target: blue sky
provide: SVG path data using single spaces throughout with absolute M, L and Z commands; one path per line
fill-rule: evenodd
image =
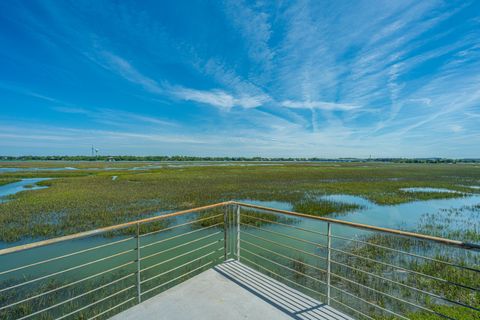
M 0 155 L 89 154 L 92 143 L 102 154 L 232 156 L 379 157 L 480 157 L 480 1 L 258 1 L 29 1 L 0 1 Z

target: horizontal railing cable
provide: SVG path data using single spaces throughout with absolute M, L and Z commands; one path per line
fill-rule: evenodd
M 101 312 L 90 318 L 88 319 L 91 320 L 95 319 L 107 313 L 112 311 L 121 306 L 127 304 L 127 303 L 137 299 L 137 297 L 133 297 L 129 299 L 120 303 L 108 309 Z
M 0 271 L 0 275 L 1 275 L 21 270 L 26 268 L 40 265 L 46 263 L 62 259 L 68 257 L 74 256 L 79 254 L 91 251 L 102 248 L 121 243 L 134 239 L 134 237 L 128 237 L 130 238 L 123 239 L 109 243 L 89 248 L 78 251 L 60 256 L 48 259 L 30 264 L 19 267 L 18 267 L 3 271 Z
M 200 247 L 188 252 L 178 255 L 175 256 L 166 260 L 162 260 L 162 261 L 155 264 L 147 267 L 140 270 L 140 272 L 144 272 L 148 270 L 152 269 L 164 264 L 178 259 L 183 257 L 201 250 L 209 247 L 215 244 L 217 244 L 223 241 L 223 239 L 221 239 L 216 241 L 212 242 Z M 218 249 L 214 251 L 218 251 L 220 249 Z M 141 282 L 145 282 L 147 281 L 143 281 Z
M 242 230 L 241 233 L 261 240 L 270 243 L 274 245 L 292 250 L 311 256 L 315 258 L 318 258 L 324 261 L 328 260 L 327 259 L 326 257 L 321 256 L 317 254 L 308 252 L 295 247 L 289 246 L 282 243 L 276 242 L 253 234 Z
M 95 263 L 123 255 L 127 253 L 135 251 L 135 249 L 131 249 L 119 253 L 102 258 L 92 261 L 73 267 L 69 268 L 43 276 L 30 280 L 11 286 L 6 288 L 0 289 L 0 293 L 6 291 L 32 283 L 49 278 L 50 277 L 54 276 L 85 267 L 89 265 L 91 265 Z
M 193 234 L 201 231 L 210 229 L 218 226 L 219 225 L 223 224 L 223 221 L 222 223 L 218 223 L 213 225 L 198 229 L 193 230 L 188 232 L 179 234 L 168 238 L 152 242 L 142 246 L 139 247 L 142 249 L 154 245 L 162 243 L 175 239 L 185 236 Z
M 223 214 L 219 214 L 217 215 L 212 216 L 205 218 L 199 219 L 176 225 L 158 230 L 142 234 L 141 233 L 140 237 L 152 236 L 150 235 L 157 234 L 162 232 L 169 231 L 175 229 L 179 227 L 185 226 L 200 222 L 216 218 L 223 216 Z
M 298 260 L 294 258 L 278 253 L 274 251 L 260 246 L 252 243 L 246 240 L 242 239 L 240 241 L 248 244 L 262 250 L 269 252 L 278 256 L 289 260 L 303 265 L 324 273 L 328 272 L 327 271 L 323 269 L 317 267 Z
M 294 240 L 305 243 L 310 244 L 317 247 L 328 249 L 328 247 L 319 243 L 310 241 L 303 239 L 284 234 L 270 230 L 251 225 L 250 224 L 240 223 L 241 225 L 245 226 L 259 230 L 269 233 Z
M 330 274 L 345 281 L 349 282 L 364 288 L 398 301 L 408 304 L 412 306 L 445 318 L 448 319 L 454 319 L 449 317 L 435 311 L 416 304 L 409 301 L 398 298 L 389 294 L 375 289 L 343 277 L 332 272 Z M 248 241 L 242 239 L 241 242 L 244 242 L 257 248 L 296 262 L 300 263 L 304 265 L 315 269 L 319 271 L 325 272 L 327 271 L 313 266 L 278 253 L 274 251 L 270 250 L 254 244 Z M 258 257 L 264 258 L 264 259 L 276 264 L 275 262 L 260 255 L 254 253 L 248 250 L 243 248 L 243 250 Z M 471 309 L 480 311 L 477 308 L 462 304 L 458 303 L 460 306 L 471 308 Z M 295 270 L 291 269 L 293 271 L 309 277 L 308 275 L 299 272 Z
M 166 274 L 170 273 L 174 271 L 182 268 L 193 263 L 201 260 L 217 252 L 217 250 L 213 251 L 212 251 L 202 256 L 195 259 L 191 260 L 176 267 L 170 269 L 164 272 L 157 274 L 156 275 L 141 281 L 141 284 L 145 283 L 158 278 Z
M 345 255 L 351 256 L 368 261 L 386 266 L 406 272 L 441 282 L 451 285 L 460 287 L 474 291 L 480 292 L 480 288 L 476 288 L 454 282 L 423 273 L 406 268 L 396 265 L 377 260 L 370 258 L 361 256 L 353 253 L 347 252 L 337 248 L 331 248 L 331 250 L 337 252 L 341 253 Z
M 457 301 L 452 300 L 434 293 L 417 288 L 391 279 L 387 278 L 381 276 L 364 270 L 353 267 L 347 264 L 341 263 L 331 259 L 330 262 L 334 264 L 342 266 L 368 275 L 374 277 L 383 281 L 389 282 L 403 287 L 407 289 L 415 291 L 444 301 L 453 304 L 467 308 L 469 308 L 473 310 L 480 311 L 480 309 L 471 306 Z
M 245 217 L 246 217 L 261 221 L 268 223 L 272 223 L 273 224 L 291 228 L 311 233 L 325 237 L 327 237 L 329 236 L 325 233 L 297 226 L 270 220 L 246 214 L 242 215 Z
M 22 303 L 30 301 L 48 294 L 54 293 L 55 292 L 72 286 L 83 282 L 94 278 L 99 276 L 122 268 L 134 263 L 136 261 L 131 261 L 129 262 L 121 265 L 95 274 L 67 284 L 61 286 L 41 293 L 24 299 L 10 304 L 5 306 L 0 307 L 0 311 L 14 306 Z
M 276 276 L 277 277 L 282 279 L 288 281 L 288 282 L 300 287 L 313 293 L 321 295 L 325 297 L 327 296 L 324 293 L 317 291 L 298 283 L 279 274 L 253 261 L 252 260 L 245 257 L 242 257 L 242 260 L 245 260 L 259 268 L 260 268 Z
M 108 296 L 94 302 L 78 309 L 62 316 L 58 318 L 56 318 L 56 320 L 60 320 L 70 316 L 81 311 L 89 308 L 97 304 L 107 300 L 122 293 L 132 289 L 135 288 L 135 285 L 133 285 L 118 291 Z M 22 320 L 20 319 L 19 319 L 17 320 Z
M 167 252 L 171 251 L 175 249 L 189 245 L 193 243 L 195 243 L 213 236 L 222 233 L 222 231 L 220 231 L 196 239 L 189 241 L 173 247 L 148 255 L 139 259 L 142 261 L 153 257 Z
M 179 279 L 197 271 L 209 265 L 213 262 L 209 262 L 205 264 L 190 271 L 172 279 L 168 281 L 156 286 L 141 293 L 141 295 L 143 295 L 160 288 Z M 216 259 L 223 257 L 221 256 Z
M 244 251 L 255 256 L 263 259 L 283 268 L 301 275 L 311 279 L 315 281 L 323 284 L 326 285 L 326 282 L 323 281 L 306 274 L 281 264 L 265 257 L 261 255 L 255 253 L 247 249 L 241 248 L 241 252 L 242 250 Z
M 456 320 L 455 318 L 451 318 L 435 311 L 422 306 L 420 306 L 414 303 L 394 296 L 384 292 L 376 289 L 372 287 L 367 286 L 355 281 L 349 279 L 339 275 L 333 272 L 330 272 L 331 275 L 337 278 L 360 287 L 371 291 L 377 294 L 379 294 L 403 303 L 408 304 L 413 307 L 418 308 L 424 311 L 426 311 L 439 316 L 443 317 L 447 319 Z
M 410 256 L 417 258 L 419 258 L 438 263 L 458 268 L 475 272 L 480 272 L 480 269 L 473 268 L 465 266 L 454 264 L 454 263 L 433 258 L 416 254 L 414 253 L 404 251 L 380 245 L 361 240 L 332 235 L 331 237 L 333 238 L 360 243 L 371 246 L 383 249 L 402 254 Z
M 359 296 L 344 290 L 336 286 L 332 285 L 331 286 L 331 287 L 340 292 L 363 302 L 375 308 L 377 308 L 388 313 L 405 320 L 410 320 L 410 319 L 405 317 L 405 316 L 398 314 L 395 312 L 387 309 L 379 305 L 366 300 L 360 297 Z
M 17 320 L 22 320 L 27 319 L 33 316 L 58 307 L 66 303 L 71 302 L 85 296 L 102 289 L 124 280 L 133 275 L 135 275 L 135 273 L 130 273 L 130 274 L 112 281 L 106 284 L 96 287 L 93 289 L 73 297 L 62 301 L 62 302 L 53 305 L 38 311 L 31 313 L 30 314 L 20 318 Z
M 341 302 L 335 298 L 334 297 L 330 297 L 330 300 L 334 301 L 335 303 L 339 304 L 348 309 L 363 316 L 364 317 L 369 318 L 367 319 L 375 320 L 375 319 L 362 312 L 357 309 L 353 308 L 342 302 Z

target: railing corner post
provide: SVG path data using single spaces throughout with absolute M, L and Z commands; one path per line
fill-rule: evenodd
M 240 216 L 241 212 L 240 205 L 237 204 L 236 207 L 236 218 L 237 236 L 237 244 L 236 248 L 237 252 L 237 261 L 240 261 L 240 220 L 241 222 Z
M 330 305 L 331 289 L 331 223 L 327 221 L 327 282 L 327 305 Z
M 137 295 L 138 303 L 141 303 L 141 279 L 140 275 L 141 269 L 140 260 L 141 256 L 140 251 L 140 223 L 136 223 L 136 249 L 137 255 L 136 262 L 137 268 L 136 272 L 137 290 Z
M 228 234 L 228 205 L 225 205 L 224 208 L 224 261 L 228 260 L 227 259 L 228 252 L 227 232 Z

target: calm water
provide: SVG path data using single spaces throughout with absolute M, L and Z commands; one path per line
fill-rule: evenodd
M 40 186 L 35 184 L 41 181 L 49 180 L 51 178 L 32 178 L 30 179 L 23 179 L 20 181 L 0 186 L 0 203 L 7 201 L 4 197 L 15 194 L 22 191 L 33 190 L 48 188 L 47 186 Z
M 480 195 L 471 195 L 463 197 L 448 199 L 437 199 L 422 201 L 417 201 L 395 205 L 378 205 L 365 198 L 357 196 L 339 194 L 335 195 L 318 196 L 321 199 L 343 203 L 358 204 L 363 208 L 346 213 L 328 215 L 330 217 L 347 221 L 360 223 L 390 228 L 396 228 L 406 230 L 412 230 L 417 226 L 422 216 L 427 213 L 434 213 L 441 209 L 460 208 L 466 205 L 480 204 Z M 48 187 L 36 185 L 38 182 L 50 179 L 48 178 L 35 178 L 31 179 L 22 179 L 22 181 L 0 186 L 0 203 L 6 201 L 5 197 L 22 191 L 43 189 Z M 238 199 L 238 201 L 248 203 L 285 210 L 293 210 L 292 203 L 277 201 L 263 201 L 248 199 Z M 296 224 L 301 227 L 323 230 L 326 228 L 324 222 L 313 221 L 305 219 L 297 219 Z M 338 226 L 334 226 L 339 234 L 351 236 L 357 236 L 365 233 L 352 228 Z M 424 192 L 431 192 L 435 190 L 439 192 L 445 192 L 452 191 L 447 189 L 425 188 L 408 188 L 412 191 Z M 30 242 L 33 240 L 26 240 L 26 241 L 10 244 L 0 242 L 0 248 L 11 246 L 26 242 Z M 151 215 L 152 216 L 164 214 L 169 212 L 158 212 Z M 113 176 L 111 180 L 115 180 L 118 176 Z
M 341 195 L 334 195 L 322 196 L 318 198 L 336 202 L 356 204 L 360 205 L 364 208 L 346 213 L 329 215 L 329 217 L 347 221 L 360 223 L 389 228 L 398 228 L 408 230 L 416 227 L 423 214 L 428 213 L 434 213 L 441 209 L 460 208 L 466 205 L 480 204 L 480 195 L 474 195 L 450 199 L 437 199 L 422 201 L 417 201 L 395 205 L 378 205 L 362 197 L 349 195 Z M 237 201 L 286 210 L 293 210 L 293 205 L 287 202 L 271 201 L 262 201 L 246 199 L 241 199 Z M 307 225 L 312 223 L 312 221 L 304 221 L 303 223 Z
M 450 199 L 437 199 L 422 201 L 418 201 L 395 205 L 378 205 L 362 197 L 349 195 L 338 194 L 338 195 L 319 196 L 320 199 L 343 203 L 358 204 L 363 208 L 348 213 L 340 214 L 332 214 L 331 217 L 347 221 L 373 225 L 382 227 L 395 228 L 410 230 L 416 227 L 423 214 L 428 213 L 434 213 L 441 209 L 458 208 L 467 205 L 471 205 L 480 203 L 480 195 L 472 195 Z M 43 189 L 48 187 L 36 185 L 38 182 L 50 179 L 48 178 L 35 178 L 31 179 L 23 179 L 18 182 L 0 186 L 0 201 L 6 202 L 5 197 L 22 191 Z M 261 201 L 249 199 L 239 199 L 238 201 L 269 207 L 286 210 L 293 210 L 293 205 L 287 202 L 273 201 Z M 406 188 L 405 191 L 414 192 L 456 192 L 451 190 L 439 188 Z M 296 222 L 301 225 L 315 228 L 320 227 L 317 222 L 303 219 Z M 337 227 L 343 232 L 348 229 L 347 235 L 351 235 L 357 230 L 349 228 Z M 12 245 L 3 243 L 0 247 L 4 247 Z M 151 214 L 154 215 L 166 213 L 164 212 Z M 112 180 L 117 179 L 117 176 L 113 176 Z
M 121 271 L 126 274 L 135 272 L 137 265 L 133 262 L 136 258 L 136 240 L 133 233 L 108 237 L 98 236 L 75 240 L 8 255 L 0 256 L 0 272 L 25 265 L 121 240 L 126 240 L 117 244 L 70 256 L 44 264 L 6 274 L 0 276 L 0 289 L 8 286 L 5 281 L 19 282 L 13 279 L 31 279 L 51 274 L 56 271 L 88 263 L 85 267 L 70 271 L 55 277 L 55 279 L 73 281 L 128 263 Z M 181 227 L 142 237 L 140 243 L 148 246 L 139 250 L 144 259 L 141 263 L 141 269 L 152 267 L 141 274 L 143 280 L 163 273 L 195 259 L 205 258 L 198 263 L 214 260 L 223 258 L 223 227 L 214 227 L 178 237 L 174 237 L 195 230 L 191 225 Z M 331 215 L 331 217 L 348 221 L 406 230 L 415 228 L 423 214 L 436 212 L 441 209 L 460 208 L 465 205 L 480 204 L 480 195 L 473 195 L 452 199 L 419 201 L 389 206 L 377 205 L 362 197 L 345 195 L 327 195 L 320 198 L 332 201 L 359 204 L 363 208 L 349 213 Z M 262 264 L 266 262 L 247 251 L 269 257 L 273 256 L 263 249 L 270 249 L 288 256 L 296 256 L 296 252 L 277 246 L 281 244 L 295 247 L 324 257 L 326 253 L 324 248 L 285 237 L 285 235 L 326 245 L 326 222 L 295 218 L 291 226 L 317 231 L 315 233 L 277 225 L 261 225 L 259 229 L 241 226 L 242 251 L 241 256 Z M 11 195 L 21 191 L 43 188 L 38 185 L 28 189 L 24 187 L 46 179 L 25 179 L 21 181 L 0 187 L 0 196 Z M 354 238 L 365 236 L 370 232 L 347 227 L 333 225 L 332 230 L 333 235 Z M 250 199 L 238 199 L 243 202 L 292 211 L 292 204 L 278 201 L 258 201 Z M 187 266 L 186 269 L 179 269 L 146 283 L 144 289 L 147 290 L 192 268 Z M 183 223 L 197 218 L 196 213 L 170 219 L 171 226 Z M 305 262 L 325 269 L 324 260 L 302 256 Z M 228 234 L 229 251 L 235 251 L 236 229 Z M 345 240 L 333 239 L 333 247 L 341 247 L 347 244 Z M 96 262 L 93 261 L 115 254 L 120 255 Z M 242 209 L 243 215 L 249 215 L 253 210 Z M 19 289 L 19 297 L 28 294 Z M 248 244 L 248 242 L 260 245 L 260 248 Z M 1 247 L 17 245 L 4 243 Z M 269 242 L 260 240 L 254 236 L 269 240 Z M 161 251 L 164 253 L 146 258 Z M 168 250 L 175 246 L 182 246 L 173 250 Z M 92 278 L 91 282 L 94 286 L 96 279 Z M 203 237 L 199 242 L 190 243 Z M 286 259 L 284 263 L 292 267 Z
M 320 197 L 327 200 L 361 205 L 362 209 L 356 210 L 351 212 L 338 214 L 332 214 L 328 216 L 336 219 L 382 227 L 411 231 L 416 229 L 423 215 L 429 213 L 434 214 L 443 209 L 451 209 L 462 208 L 463 206 L 480 204 L 480 195 L 474 195 L 451 199 L 438 199 L 423 201 L 418 201 L 402 204 L 385 206 L 375 204 L 368 200 L 362 197 L 347 195 L 329 195 Z M 301 238 L 311 241 L 326 244 L 326 237 L 316 234 L 280 226 L 271 225 L 266 227 L 279 233 Z M 375 232 L 368 231 L 351 227 L 332 224 L 332 236 L 339 236 L 351 239 L 357 239 L 375 235 Z M 277 242 L 287 244 L 291 242 L 307 251 L 314 249 L 318 254 L 325 254 L 320 248 L 314 248 L 310 245 L 305 245 L 298 241 L 285 240 L 281 235 L 270 234 L 267 232 L 259 230 L 252 230 L 254 234 L 261 234 L 261 236 Z M 293 226 L 312 230 L 325 234 L 327 231 L 327 226 L 325 222 L 306 219 L 296 219 Z M 271 207 L 284 210 L 292 210 L 293 206 L 289 202 L 267 201 L 259 201 L 243 199 L 238 201 L 259 205 Z M 349 240 L 333 239 L 333 246 L 342 247 L 351 244 Z M 247 215 L 249 210 L 245 210 Z

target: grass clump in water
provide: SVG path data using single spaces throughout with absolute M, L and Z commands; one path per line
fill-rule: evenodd
M 344 213 L 356 210 L 362 209 L 364 207 L 358 204 L 346 203 L 342 203 L 334 201 L 326 200 L 310 199 L 306 199 L 294 203 L 293 210 L 297 212 L 302 213 L 318 216 L 323 216 L 335 213 Z

